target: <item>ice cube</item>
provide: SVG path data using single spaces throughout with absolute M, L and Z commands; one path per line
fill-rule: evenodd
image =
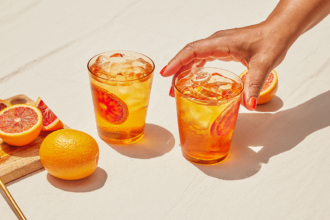
M 126 81 L 126 78 L 123 74 L 119 73 L 116 75 L 116 80 L 119 81 Z
M 124 58 L 125 58 L 127 62 L 132 62 L 136 60 L 136 58 L 132 56 L 124 56 Z
M 111 62 L 110 64 L 109 58 L 103 55 L 100 55 L 96 60 L 94 64 L 92 65 L 91 66 L 91 71 L 96 75 L 101 77 L 101 74 L 104 77 L 109 69 Z
M 229 84 L 224 84 L 219 87 L 223 90 L 231 90 L 233 85 L 233 83 L 227 83 Z
M 179 90 L 179 91 L 183 92 L 187 87 L 191 87 L 193 85 L 193 81 L 192 80 L 188 78 L 188 79 L 186 78 L 182 78 L 184 79 L 179 80 L 176 85 Z
M 123 57 L 111 57 L 108 59 L 112 62 L 117 63 L 126 63 L 127 62 L 125 58 Z
M 225 77 L 218 73 L 213 73 L 208 82 L 209 84 L 214 83 L 221 85 L 221 84 L 234 83 L 236 82 L 232 80 L 226 77 Z
M 144 63 L 136 60 L 132 62 L 131 65 L 134 67 L 145 67 L 145 63 Z
M 130 64 L 129 64 L 125 62 L 126 63 L 112 63 L 110 67 L 110 69 L 108 73 L 113 76 L 116 76 L 118 73 L 127 74 L 133 70 Z
M 206 72 L 201 72 L 197 74 L 194 80 L 194 82 L 201 83 L 203 83 L 207 82 L 212 75 L 210 73 Z
M 95 74 L 103 78 L 112 79 L 116 79 L 120 81 L 131 80 L 140 78 L 145 76 L 151 72 L 152 68 L 151 64 L 141 58 L 137 58 L 130 56 L 122 56 L 124 57 L 119 56 L 109 57 L 102 55 L 100 55 L 95 62 L 91 67 L 91 71 Z
M 208 88 L 204 86 L 195 86 L 194 89 L 195 93 L 199 95 L 199 99 L 201 97 L 205 99 L 212 100 L 218 100 L 222 98 L 222 93 L 220 93 L 213 91 Z
M 109 57 L 102 55 L 100 55 L 95 62 L 95 64 L 100 65 L 101 65 L 106 62 L 107 62 L 111 61 L 109 59 Z

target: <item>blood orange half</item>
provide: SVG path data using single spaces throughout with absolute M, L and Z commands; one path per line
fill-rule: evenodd
M 275 95 L 277 91 L 278 87 L 278 78 L 277 74 L 275 70 L 273 70 L 269 75 L 262 89 L 258 100 L 258 104 L 263 104 L 269 102 Z M 243 81 L 245 82 L 248 72 L 248 70 L 245 70 L 240 76 Z
M 231 131 L 233 132 L 235 126 L 240 105 L 239 104 L 236 100 L 233 100 L 227 107 L 220 115 L 216 118 L 211 127 L 211 135 L 214 136 L 224 136 L 228 135 Z
M 40 98 L 39 96 L 35 104 L 35 106 L 42 112 L 43 118 L 43 123 L 42 130 L 45 131 L 52 131 L 60 129 L 64 127 L 63 124 L 52 111 Z
M 1 111 L 7 107 L 11 106 L 12 105 L 8 102 L 4 100 L 1 100 L 0 98 L 0 111 Z
M 40 110 L 33 106 L 28 105 L 24 104 L 19 104 L 17 105 L 10 106 L 0 112 L 0 136 L 3 140 L 5 142 L 11 145 L 17 146 L 21 146 L 26 145 L 32 142 L 36 139 L 40 132 L 42 127 L 42 115 Z
M 94 85 L 91 85 L 92 95 L 93 97 L 95 110 L 100 114 L 100 116 L 109 122 L 113 124 L 121 124 L 125 122 L 127 120 L 129 113 L 127 105 L 121 99 L 115 95 L 106 91 L 105 90 Z

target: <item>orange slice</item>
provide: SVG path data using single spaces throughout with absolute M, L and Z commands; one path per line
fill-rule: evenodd
M 1 100 L 0 98 L 0 111 L 1 111 L 6 108 L 10 106 L 12 105 L 8 102 L 4 100 Z
M 235 126 L 240 105 L 236 100 L 231 102 L 223 112 L 216 118 L 211 127 L 211 135 L 214 136 L 225 136 L 234 131 Z
M 0 136 L 3 140 L 5 142 L 11 145 L 17 146 L 21 146 L 26 145 L 32 142 L 36 139 L 40 132 L 42 127 L 42 114 L 40 110 L 33 106 L 28 105 L 24 104 L 19 104 L 17 105 L 10 106 L 0 111 Z
M 125 122 L 127 120 L 129 113 L 127 105 L 121 99 L 115 95 L 106 91 L 105 90 L 94 85 L 91 85 L 92 95 L 93 97 L 95 110 L 100 114 L 100 116 L 109 122 L 113 124 L 121 124 Z
M 123 54 L 119 53 L 116 53 L 110 56 L 111 57 L 123 57 Z
M 272 70 L 272 71 L 269 75 L 261 91 L 257 104 L 263 104 L 269 102 L 275 95 L 277 91 L 278 87 L 278 78 L 277 74 L 275 70 Z M 240 76 L 243 81 L 245 82 L 247 74 L 248 74 L 248 70 L 245 70 Z
M 52 131 L 60 129 L 64 127 L 63 123 L 62 123 L 47 105 L 38 97 L 37 102 L 36 100 L 35 107 L 36 107 L 42 112 L 43 118 L 43 123 L 42 130 L 45 131 Z

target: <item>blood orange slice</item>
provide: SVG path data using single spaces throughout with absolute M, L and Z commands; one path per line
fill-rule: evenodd
M 123 54 L 119 53 L 116 53 L 110 56 L 111 57 L 123 57 Z
M 273 70 L 269 75 L 262 89 L 258 100 L 258 104 L 263 104 L 269 102 L 275 95 L 277 91 L 278 87 L 278 78 L 277 74 L 275 70 Z M 240 76 L 243 81 L 245 82 L 248 72 L 248 70 L 245 70 Z
M 4 100 L 1 100 L 0 98 L 0 111 L 1 111 L 7 107 L 11 106 L 12 105 L 8 102 Z
M 40 98 L 39 96 L 35 104 L 35 106 L 42 112 L 43 118 L 43 123 L 42 130 L 45 131 L 52 131 L 60 129 L 64 127 L 63 124 L 52 111 Z
M 224 136 L 228 135 L 231 131 L 234 131 L 235 123 L 236 125 L 237 115 L 239 110 L 240 104 L 235 100 L 234 99 L 220 115 L 216 118 L 211 127 L 211 135 L 214 136 Z
M 113 124 L 121 124 L 125 122 L 127 120 L 129 113 L 127 105 L 121 99 L 115 95 L 111 93 L 109 93 L 103 89 L 94 85 L 91 85 L 92 95 L 93 97 L 95 110 L 100 114 L 100 116 L 109 122 Z
M 5 142 L 11 145 L 17 146 L 21 146 L 26 145 L 32 142 L 36 139 L 40 132 L 42 127 L 42 115 L 40 110 L 33 106 L 28 105 L 24 104 L 19 104 L 17 105 L 10 106 L 0 112 L 0 136 L 3 140 Z

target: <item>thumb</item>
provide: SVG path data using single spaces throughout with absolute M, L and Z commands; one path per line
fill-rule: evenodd
M 247 76 L 245 82 L 245 86 L 243 96 L 243 103 L 245 107 L 249 110 L 254 111 L 256 108 L 259 96 L 264 84 L 265 83 L 268 76 L 271 71 L 271 68 L 263 68 L 258 65 L 254 65 L 256 66 L 251 66 L 248 70 Z

